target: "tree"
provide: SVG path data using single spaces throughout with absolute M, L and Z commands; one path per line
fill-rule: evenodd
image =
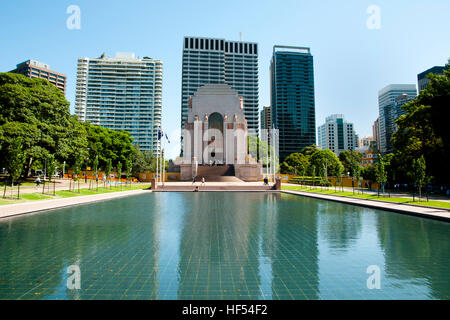
M 301 153 L 292 153 L 287 157 L 281 165 L 280 168 L 281 172 L 284 173 L 299 174 L 300 172 L 304 172 L 305 169 L 309 167 L 310 163 L 309 158 Z
M 412 162 L 411 168 L 409 172 L 409 173 L 412 183 L 417 185 L 419 192 L 419 200 L 420 202 L 421 194 L 421 189 L 425 181 L 426 175 L 426 165 L 424 156 L 422 156 L 417 159 L 413 159 Z
M 350 174 L 353 178 L 354 174 L 352 170 L 356 168 L 356 162 L 358 166 L 361 164 L 363 158 L 363 154 L 359 152 L 351 150 L 345 150 L 339 153 L 339 159 L 344 167 L 345 172 L 350 172 Z
M 34 161 L 44 162 L 50 153 L 60 162 L 67 160 L 69 165 L 73 165 L 75 161 L 75 155 L 86 148 L 86 133 L 82 125 L 75 117 L 70 115 L 69 104 L 60 90 L 45 79 L 30 79 L 20 74 L 6 73 L 0 73 L 0 125 L 4 131 L 4 139 L 0 140 L 1 149 L 6 149 L 13 139 L 22 137 L 23 149 L 26 160 L 22 171 L 24 175 L 29 175 Z M 7 161 L 5 154 L 0 154 L 0 165 L 5 165 Z
M 316 166 L 315 165 L 311 165 L 311 172 L 312 182 L 312 186 L 315 186 L 316 169 Z
M 409 102 L 401 108 L 406 112 L 395 121 L 399 129 L 394 133 L 392 140 L 400 161 L 398 166 L 406 178 L 410 169 L 406 164 L 411 164 L 413 160 L 423 156 L 427 164 L 427 171 L 430 176 L 434 176 L 437 183 L 447 184 L 450 179 L 450 170 L 445 166 L 443 171 L 442 163 L 450 163 L 450 133 L 448 129 L 447 117 L 442 116 L 447 112 L 450 99 L 450 62 L 444 71 L 444 75 L 438 75 L 432 74 L 428 75 L 430 81 L 426 89 L 422 90 L 417 98 Z
M 327 170 L 329 176 L 336 176 L 338 166 L 341 165 L 339 160 L 337 156 L 330 150 L 326 149 L 327 150 L 318 150 L 311 155 L 311 159 L 310 162 L 319 170 L 324 167 L 324 164 L 326 166 Z
M 106 181 L 109 182 L 109 178 L 112 166 L 112 161 L 111 159 L 107 159 L 106 164 L 105 173 L 106 177 Z
M 335 188 L 335 193 L 336 191 L 336 185 L 337 183 L 341 184 L 342 180 L 342 175 L 344 168 L 342 164 L 340 164 L 337 168 L 336 176 L 337 178 L 336 177 Z
M 80 154 L 82 153 L 78 154 L 77 154 L 75 158 L 74 169 L 73 171 L 76 177 L 74 181 L 77 181 L 78 183 L 78 192 L 80 192 L 80 175 L 84 157 L 84 154 Z M 75 183 L 74 185 L 74 190 L 75 188 Z
M 371 182 L 373 182 L 377 180 L 376 173 L 376 166 L 366 166 L 361 168 L 361 174 L 363 178 L 363 179 L 371 181 L 369 183 L 369 187 L 371 187 Z
M 54 155 L 49 154 L 47 158 L 47 172 L 49 179 L 49 181 L 51 181 L 56 170 L 57 164 L 57 162 L 54 156 Z
M 133 139 L 128 131 L 117 131 L 99 126 L 94 125 L 84 122 L 83 125 L 86 132 L 87 146 L 89 149 L 89 158 L 99 157 L 99 165 L 104 168 L 106 165 L 107 159 L 111 159 L 115 163 L 120 162 L 124 163 L 135 151 L 135 150 L 132 144 Z
M 122 164 L 120 161 L 117 165 L 117 175 L 119 180 L 119 184 L 120 182 L 122 171 Z
M 355 163 L 354 162 L 354 166 L 352 171 L 353 173 L 353 175 L 356 180 L 356 187 L 358 188 L 360 180 L 361 172 L 359 164 Z
M 93 162 L 93 172 L 95 172 L 96 186 L 98 192 L 98 166 L 99 162 L 98 159 L 98 155 L 96 155 Z
M 313 145 L 305 147 L 302 149 L 301 153 L 306 156 L 310 156 L 316 152 L 318 150 L 319 150 L 316 145 L 313 144 Z
M 132 170 L 133 166 L 132 160 L 130 159 L 128 159 L 125 164 L 126 172 L 126 177 L 127 183 L 131 177 Z
M 23 168 L 23 165 L 25 158 L 24 152 L 22 150 L 22 140 L 23 139 L 19 138 L 14 141 L 10 145 L 7 150 L 7 155 L 8 159 L 7 166 L 8 170 L 11 180 L 11 187 L 13 189 L 14 181 L 19 179 L 21 172 Z M 18 185 L 18 199 L 20 190 Z M 5 190 L 6 192 L 6 182 L 5 184 Z M 5 191 L 3 196 L 5 197 Z
M 385 169 L 385 160 L 380 154 L 376 166 L 376 179 L 379 185 L 379 190 L 378 188 L 379 191 L 381 186 L 381 190 L 384 194 L 384 184 L 386 183 L 387 179 L 387 173 Z M 379 192 L 378 195 L 379 197 Z

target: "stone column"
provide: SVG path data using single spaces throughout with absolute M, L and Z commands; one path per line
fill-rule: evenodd
M 194 146 L 193 147 L 193 156 L 197 159 L 200 164 L 202 164 L 202 159 L 203 159 L 202 155 L 203 149 L 203 128 L 202 123 L 197 116 L 194 122 L 194 137 L 193 142 Z

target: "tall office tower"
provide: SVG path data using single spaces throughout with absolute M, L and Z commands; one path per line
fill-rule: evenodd
M 190 37 L 185 37 L 183 44 L 182 79 L 181 110 L 181 128 L 184 128 L 184 122 L 187 116 L 188 110 L 189 97 L 194 95 L 198 88 L 206 84 L 212 84 L 225 83 L 231 86 L 244 100 L 244 114 L 247 121 L 249 133 L 258 134 L 258 108 L 258 47 L 257 43 L 237 41 L 229 41 L 221 39 Z
M 272 127 L 272 113 L 271 106 L 264 106 L 262 110 L 260 112 L 260 125 L 262 130 L 266 129 L 271 129 Z
M 395 131 L 395 121 L 402 112 L 400 108 L 405 102 L 415 98 L 417 95 L 416 86 L 413 84 L 391 84 L 380 90 L 378 94 L 379 108 L 380 134 L 380 143 L 379 148 L 381 153 L 384 154 L 392 152 L 393 148 L 391 141 L 392 136 Z M 395 99 L 400 96 L 402 98 Z
M 374 123 L 372 126 L 373 137 L 375 142 L 376 148 L 377 151 L 379 152 L 381 138 L 380 135 L 380 125 L 379 116 L 374 122 Z
M 283 159 L 292 153 L 299 152 L 305 147 L 316 143 L 315 118 L 314 83 L 313 58 L 309 48 L 285 46 L 279 46 L 275 45 L 273 49 L 273 54 L 271 62 L 271 93 L 272 121 L 276 129 L 279 129 L 279 150 L 280 158 Z
M 419 74 L 418 73 L 417 79 L 418 77 L 418 85 L 419 93 L 426 88 L 430 80 L 427 77 L 427 75 L 431 73 L 439 75 L 443 75 L 444 73 L 445 67 L 443 66 L 435 66 L 431 68 Z
M 322 149 L 328 149 L 332 151 L 338 156 L 341 152 L 345 150 L 354 150 L 356 147 L 356 137 L 353 124 L 349 123 L 344 120 L 344 116 L 340 114 L 335 114 L 326 118 L 326 123 L 318 127 L 318 146 Z
M 136 58 L 134 53 L 117 53 L 115 57 L 107 57 L 103 54 L 100 58 L 78 58 L 78 66 L 75 109 L 80 121 L 88 121 L 93 124 L 116 130 L 128 130 L 134 139 L 133 143 L 139 145 L 142 150 L 148 150 L 155 154 L 159 154 L 158 128 L 161 123 L 162 99 L 162 62 L 148 57 Z
M 29 78 L 33 79 L 34 78 L 40 78 L 48 80 L 51 83 L 58 88 L 65 94 L 66 82 L 66 75 L 51 70 L 49 65 L 38 61 L 32 60 L 27 60 L 27 61 L 20 63 L 16 65 L 16 69 L 9 71 L 13 73 L 18 73 L 24 75 Z

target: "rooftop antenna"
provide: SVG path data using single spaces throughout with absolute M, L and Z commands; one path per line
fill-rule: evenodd
M 239 32 L 239 36 L 240 40 L 238 41 L 242 41 L 242 32 Z

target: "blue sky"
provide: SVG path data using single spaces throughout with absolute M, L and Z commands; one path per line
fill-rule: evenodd
M 450 18 L 450 1 L 446 0 L 382 0 L 309 1 L 305 0 L 229 0 L 225 1 L 175 0 L 156 1 L 148 0 L 53 0 L 1 1 L 0 37 L 1 41 L 0 60 L 0 71 L 10 71 L 18 63 L 31 58 L 50 64 L 51 68 L 68 76 L 67 98 L 70 102 L 72 113 L 75 91 L 77 57 L 98 57 L 103 52 L 112 57 L 118 51 L 135 52 L 137 56 L 149 56 L 163 61 L 163 127 L 175 137 L 180 122 L 182 42 L 184 36 L 202 36 L 239 40 L 239 31 L 243 34 L 243 40 L 259 42 L 259 83 L 260 107 L 270 104 L 269 62 L 274 44 L 310 47 L 314 58 L 316 101 L 316 126 L 322 124 L 327 116 L 334 113 L 343 113 L 348 121 L 353 122 L 359 137 L 371 135 L 371 125 L 378 115 L 377 91 L 390 83 L 417 83 L 417 74 L 435 65 L 443 65 L 450 57 Z M 67 9 L 71 5 L 78 5 L 81 10 L 81 30 L 70 30 L 66 27 Z M 365 10 L 371 5 L 377 5 L 381 10 L 381 29 L 369 29 L 366 24 L 369 15 Z M 172 144 L 172 156 L 176 155 L 176 146 Z

